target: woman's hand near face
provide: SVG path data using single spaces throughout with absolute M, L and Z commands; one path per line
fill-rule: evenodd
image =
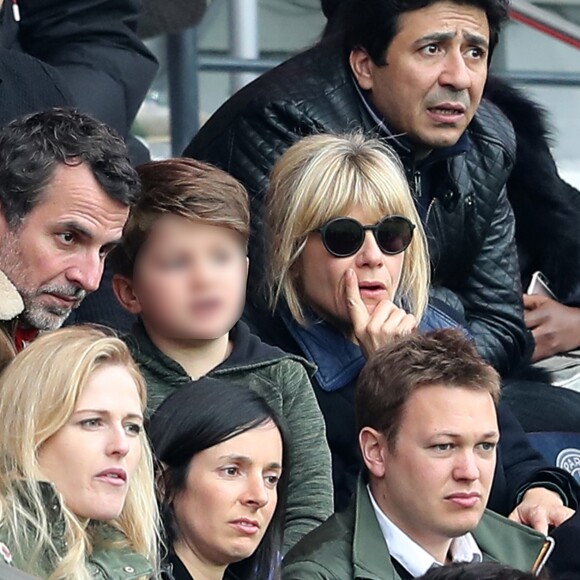
M 391 299 L 384 299 L 377 303 L 374 310 L 370 313 L 360 294 L 357 276 L 353 269 L 349 269 L 345 274 L 345 290 L 347 309 L 352 323 L 354 336 L 361 347 L 366 358 L 398 336 L 403 336 L 414 331 L 417 325 L 416 317 L 395 305 Z

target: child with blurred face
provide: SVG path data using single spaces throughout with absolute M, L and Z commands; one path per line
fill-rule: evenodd
M 311 369 L 304 361 L 263 343 L 240 319 L 244 305 L 248 265 L 246 251 L 249 234 L 249 203 L 246 190 L 237 180 L 218 168 L 190 159 L 170 159 L 142 165 L 139 169 L 143 190 L 142 196 L 131 212 L 121 245 L 112 255 L 114 275 L 113 286 L 118 298 L 125 308 L 140 318 L 126 340 L 148 382 L 148 412 L 152 412 L 169 396 L 193 380 L 210 375 L 248 387 L 264 397 L 271 406 L 287 420 L 294 441 L 292 462 L 297 468 L 290 476 L 296 480 L 289 502 L 294 517 L 288 519 L 287 547 L 330 515 L 332 508 L 332 486 L 330 480 L 330 459 L 325 437 L 324 423 L 313 393 L 308 375 Z

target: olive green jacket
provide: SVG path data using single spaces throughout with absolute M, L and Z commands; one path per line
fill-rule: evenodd
M 333 490 L 331 477 L 330 454 L 326 439 L 325 425 L 309 379 L 309 372 L 313 372 L 313 366 L 300 357 L 287 354 L 279 349 L 265 344 L 256 336 L 252 334 L 244 323 L 240 322 L 230 332 L 233 349 L 229 357 L 222 363 L 209 372 L 208 376 L 245 385 L 261 395 L 274 410 L 285 419 L 290 437 L 290 449 L 289 460 L 290 468 L 284 539 L 285 552 L 296 544 L 303 536 L 323 522 L 333 511 Z M 148 393 L 148 408 L 151 413 L 175 390 L 191 382 L 191 378 L 181 366 L 158 349 L 149 338 L 142 324 L 138 323 L 133 329 L 133 333 L 125 338 L 147 381 Z
M 96 522 L 93 536 L 98 538 L 94 543 L 94 548 L 86 563 L 92 578 L 103 580 L 129 580 L 152 577 L 153 568 L 145 557 L 133 551 L 129 546 L 121 545 L 124 537 L 120 531 L 107 524 Z M 31 560 L 33 552 L 30 536 L 24 532 L 26 524 L 22 524 L 23 533 L 18 537 L 13 537 L 6 526 L 0 523 L 0 562 L 10 565 L 40 578 L 47 578 L 55 569 L 55 555 L 45 553 Z M 47 516 L 49 529 L 53 543 L 59 554 L 64 554 L 67 548 L 65 538 L 65 521 L 60 500 L 55 488 L 49 482 L 41 482 L 41 489 Z
M 331 516 L 325 523 L 302 539 L 285 557 L 282 576 L 283 580 L 401 580 L 392 564 L 390 555 L 363 480 L 359 478 L 356 494 L 346 511 Z M 487 509 L 477 528 L 472 533 L 483 555 L 484 561 L 496 561 L 524 571 L 530 571 L 535 569 L 547 545 L 547 538 L 535 530 L 519 525 Z

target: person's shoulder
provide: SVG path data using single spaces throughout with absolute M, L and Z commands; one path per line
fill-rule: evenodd
M 324 107 L 329 108 L 329 99 L 335 91 L 341 92 L 346 85 L 349 90 L 353 90 L 352 83 L 346 70 L 341 51 L 333 50 L 325 43 L 319 43 L 296 55 L 263 74 L 229 98 L 210 118 L 201 128 L 185 151 L 186 156 L 195 156 L 210 148 L 215 140 L 222 140 L 224 134 L 231 132 L 244 134 L 250 130 L 258 131 L 259 120 L 271 120 L 279 118 L 292 118 L 294 123 L 299 123 L 300 118 L 307 125 L 311 117 L 316 118 L 318 109 Z
M 342 513 L 335 513 L 324 523 L 301 539 L 295 547 L 290 550 L 284 559 L 282 578 L 311 578 L 340 579 L 352 577 L 353 569 L 352 556 L 353 528 L 354 524 L 351 513 L 347 511 Z
M 266 399 L 272 399 L 269 403 L 277 407 L 281 405 L 287 413 L 293 408 L 305 422 L 304 427 L 307 427 L 306 420 L 311 418 L 313 412 L 311 404 L 314 394 L 310 377 L 315 373 L 315 367 L 305 360 L 297 356 L 284 353 L 282 357 L 266 361 L 253 369 L 246 371 L 253 376 L 254 384 L 262 390 Z
M 289 353 L 278 347 L 264 342 L 260 336 L 252 332 L 244 321 L 240 319 L 229 334 L 234 346 L 232 354 L 222 368 L 247 366 L 254 368 L 270 368 L 274 373 L 285 372 L 293 375 L 306 372 L 311 376 L 314 372 L 316 367 L 299 355 Z
M 326 42 L 321 42 L 295 55 L 262 75 L 234 95 L 228 102 L 236 105 L 241 109 L 248 106 L 258 107 L 273 102 L 308 102 L 310 98 L 317 98 L 327 86 L 341 85 L 346 79 L 344 64 L 341 52 L 335 47 L 329 46 Z
M 536 146 L 541 145 L 547 146 L 550 138 L 550 130 L 547 110 L 521 89 L 513 86 L 509 82 L 495 76 L 490 76 L 486 83 L 484 98 L 501 109 L 514 127 L 518 140 L 523 139 L 532 143 Z
M 483 99 L 480 104 L 474 117 L 468 128 L 468 132 L 471 139 L 476 145 L 483 144 L 487 147 L 502 149 L 512 163 L 515 159 L 516 149 L 516 141 L 514 129 L 510 121 L 497 105 L 487 99 Z
M 98 542 L 88 560 L 87 565 L 92 577 L 97 577 L 105 579 L 149 577 L 154 569 L 148 559 L 133 550 L 127 543 L 127 539 L 121 531 L 107 524 L 100 523 L 95 526 L 95 532 Z
M 295 379 L 301 382 L 303 381 L 305 377 L 311 378 L 316 371 L 316 366 L 300 356 L 283 352 L 279 359 L 272 360 L 271 364 L 273 368 L 277 372 L 287 376 L 290 380 Z

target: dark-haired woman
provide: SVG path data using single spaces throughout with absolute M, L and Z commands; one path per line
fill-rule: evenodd
M 226 579 L 249 580 L 274 580 L 279 578 L 279 563 L 281 551 L 288 470 L 285 465 L 288 449 L 284 428 L 279 419 L 262 398 L 249 389 L 210 378 L 205 378 L 180 389 L 163 402 L 151 418 L 150 435 L 154 450 L 160 462 L 160 502 L 168 549 L 165 568 L 167 577 L 173 580 L 217 580 Z

